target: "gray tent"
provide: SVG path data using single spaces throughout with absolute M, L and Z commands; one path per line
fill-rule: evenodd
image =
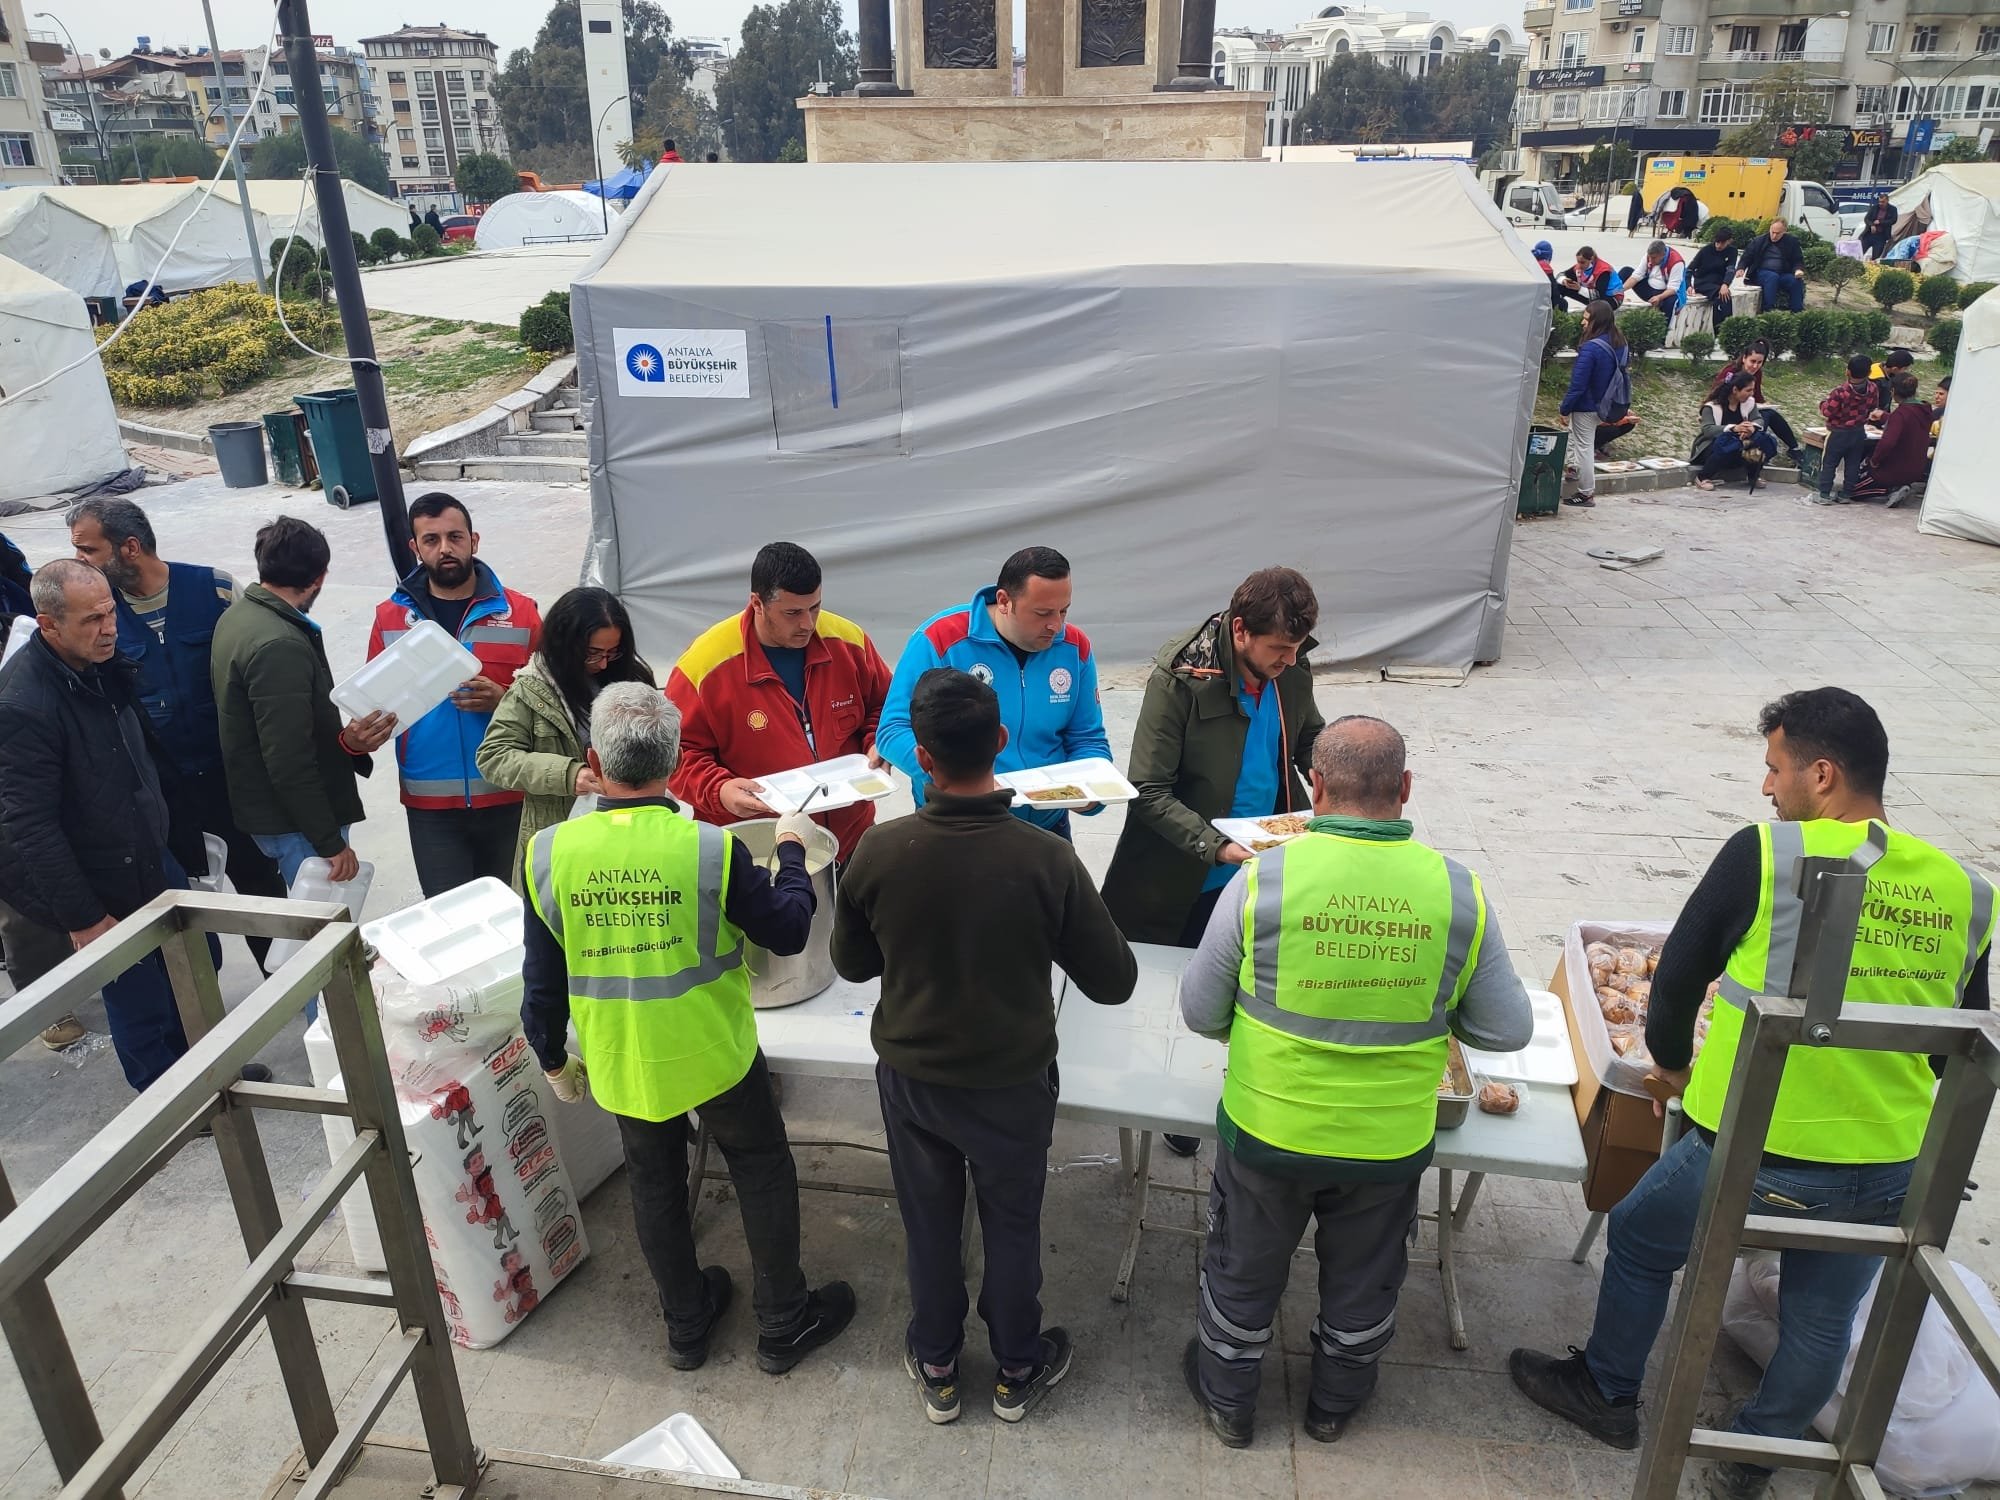
M 831 606 L 863 622 L 891 657 L 926 615 L 970 598 L 1017 546 L 1051 544 L 1075 565 L 1077 621 L 1107 660 L 1139 660 L 1219 606 L 1248 570 L 1287 562 L 1313 578 L 1322 602 L 1322 660 L 1447 667 L 1500 656 L 1513 509 L 1548 311 L 1546 280 L 1461 165 L 1288 163 L 699 165 L 658 172 L 574 287 L 572 306 L 592 450 L 592 575 L 625 598 L 656 661 L 744 601 L 753 552 L 773 538 L 805 544 L 825 565 Z

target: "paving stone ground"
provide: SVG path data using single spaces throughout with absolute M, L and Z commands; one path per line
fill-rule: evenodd
M 1008 1429 L 975 1404 L 955 1427 L 926 1425 L 901 1371 L 901 1231 L 892 1203 L 829 1193 L 805 1198 L 806 1261 L 812 1274 L 854 1282 L 862 1312 L 842 1342 L 776 1382 L 754 1369 L 747 1320 L 734 1314 L 707 1369 L 689 1376 L 670 1371 L 620 1175 L 585 1205 L 592 1258 L 503 1346 L 457 1359 L 477 1438 L 486 1445 L 599 1457 L 674 1411 L 695 1413 L 749 1477 L 884 1496 L 1277 1496 L 1614 1497 L 1628 1494 L 1636 1462 L 1563 1428 L 1517 1398 L 1503 1370 L 1512 1344 L 1581 1342 L 1590 1322 L 1601 1250 L 1583 1267 L 1566 1258 L 1585 1216 L 1576 1188 L 1494 1179 L 1461 1242 L 1471 1350 L 1448 1348 L 1434 1269 L 1416 1256 L 1377 1398 L 1342 1443 L 1326 1448 L 1296 1434 L 1306 1383 L 1312 1261 L 1296 1260 L 1253 1449 L 1230 1454 L 1201 1432 L 1180 1383 L 1177 1355 L 1191 1328 L 1195 1241 L 1149 1235 L 1129 1305 L 1108 1300 L 1125 1212 L 1109 1130 L 1062 1124 L 1056 1134 L 1046 1220 L 1047 1314 L 1077 1336 L 1075 1374 L 1027 1424 Z M 1919 535 L 1911 511 L 1807 509 L 1780 487 L 1754 497 L 1676 489 L 1623 498 L 1516 529 L 1505 659 L 1452 687 L 1329 674 L 1318 689 L 1325 713 L 1378 712 L 1410 738 L 1419 834 L 1480 870 L 1523 974 L 1545 982 L 1568 924 L 1581 917 L 1670 917 L 1729 831 L 1763 814 L 1757 707 L 1783 690 L 1834 681 L 1871 698 L 1892 735 L 1891 817 L 1947 849 L 2000 873 L 2000 551 Z M 53 1286 L 104 1422 L 123 1414 L 243 1261 L 212 1147 L 193 1146 L 66 1265 Z M 309 515 L 335 538 L 335 575 L 320 607 L 338 672 L 358 662 L 380 570 L 377 514 L 199 479 L 144 494 L 167 553 L 245 569 L 254 528 L 279 508 Z M 295 1439 L 267 1340 L 256 1337 L 126 1491 L 149 1500 L 258 1494 Z M 102 1047 L 59 1058 L 33 1048 L 0 1062 L 0 1152 L 18 1191 L 45 1179 L 128 1099 L 112 1056 Z M 513 584 L 548 602 L 573 580 L 588 508 L 582 489 L 467 484 L 487 555 Z M 10 1364 L 0 1360 L 0 1500 L 52 1494 L 56 1481 Z M 370 912 L 388 911 L 417 895 L 391 776 L 374 777 L 356 844 L 379 865 Z M 870 1091 L 857 1084 L 792 1080 L 784 1104 L 796 1136 L 880 1141 Z M 386 1330 L 379 1313 L 317 1305 L 312 1315 L 334 1392 L 352 1403 Z M 317 1123 L 282 1113 L 263 1120 L 280 1197 L 302 1193 L 326 1159 Z M 2000 1277 L 1993 1190 L 1967 1205 L 1952 1252 L 1992 1281 Z M 711 1189 L 702 1228 L 703 1250 L 743 1273 L 748 1263 L 726 1189 Z M 1104 699 L 1115 751 L 1125 754 L 1144 676 L 1131 666 L 1107 672 Z M 886 1181 L 879 1157 L 815 1147 L 799 1152 L 803 1177 Z M 1718 1417 L 1749 1388 L 1754 1369 L 1726 1346 L 1710 1379 L 1706 1415 Z M 14 517 L 6 527 L 39 563 L 63 547 L 58 520 Z M 1661 545 L 1661 561 L 1625 574 L 1600 569 L 1588 549 Z M 1115 812 L 1084 824 L 1078 846 L 1101 874 L 1118 831 Z M 296 1024 L 266 1052 L 282 1082 L 308 1079 Z M 342 1268 L 347 1246 L 336 1222 L 309 1249 L 314 1267 Z M 247 992 L 248 956 L 232 941 L 222 980 L 231 1000 Z M 991 1376 L 976 1319 L 968 1336 L 968 1385 Z M 1163 1180 L 1205 1182 L 1210 1149 L 1196 1163 L 1165 1162 Z M 400 1397 L 383 1427 L 416 1432 L 414 1406 Z M 2000 1183 L 1992 1130 L 1976 1176 Z M 1087 578 L 1076 614 L 1089 625 Z

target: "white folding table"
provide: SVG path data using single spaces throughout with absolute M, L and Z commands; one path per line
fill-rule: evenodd
M 1179 1016 L 1179 978 L 1189 950 L 1134 943 L 1141 974 L 1132 998 L 1123 1006 L 1092 1005 L 1081 992 L 1063 999 L 1058 1018 L 1062 1088 L 1058 1113 L 1066 1118 L 1113 1125 L 1121 1129 L 1121 1153 L 1135 1181 L 1127 1241 L 1111 1296 L 1125 1301 L 1141 1237 L 1148 1228 L 1200 1235 L 1202 1231 L 1147 1221 L 1148 1198 L 1153 1190 L 1200 1196 L 1199 1190 L 1150 1182 L 1151 1138 L 1155 1132 L 1213 1137 L 1227 1047 L 1190 1032 Z M 1455 1272 L 1455 1236 L 1466 1225 L 1486 1173 L 1581 1183 L 1586 1161 L 1569 1091 L 1557 1085 L 1530 1085 L 1524 1110 L 1512 1116 L 1490 1116 L 1473 1107 L 1462 1126 L 1437 1134 L 1434 1160 L 1439 1180 L 1437 1222 L 1440 1271 L 1453 1348 L 1468 1348 Z M 1458 1170 L 1469 1174 L 1461 1195 L 1453 1202 L 1453 1175 Z M 1136 1159 L 1131 1148 L 1133 1131 L 1138 1133 Z

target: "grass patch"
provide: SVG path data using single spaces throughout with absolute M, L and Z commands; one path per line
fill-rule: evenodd
M 1611 449 L 1611 456 L 1628 459 L 1651 456 L 1687 458 L 1700 425 L 1698 409 L 1725 360 L 1711 359 L 1698 369 L 1685 362 L 1638 362 L 1633 373 L 1633 409 L 1640 419 L 1637 429 Z M 1818 402 L 1846 379 L 1844 360 L 1824 359 L 1802 364 L 1785 359 L 1767 364 L 1763 382 L 1764 399 L 1786 416 L 1796 432 L 1819 422 Z M 1535 409 L 1536 422 L 1550 422 L 1568 385 L 1572 363 L 1563 360 L 1543 368 Z
M 445 319 L 433 319 L 418 327 L 410 329 L 410 337 L 414 339 L 425 340 L 458 333 L 467 325 L 460 321 Z
M 524 381 L 535 369 L 527 354 L 513 338 L 499 339 L 475 337 L 457 339 L 447 347 L 429 347 L 411 351 L 384 362 L 384 379 L 391 394 L 422 395 L 439 394 L 465 388 L 502 374 L 519 374 Z

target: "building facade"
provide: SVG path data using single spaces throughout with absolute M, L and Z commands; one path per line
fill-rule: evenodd
M 1993 0 L 1871 0 L 1866 10 L 1827 12 L 1789 0 L 1559 0 L 1523 12 L 1531 43 L 1515 111 L 1524 176 L 1557 181 L 1570 180 L 1583 156 L 1613 135 L 1642 154 L 1708 152 L 1726 135 L 1763 114 L 1765 80 L 1779 67 L 1803 69 L 1810 92 L 1797 126 L 1840 130 L 1847 151 L 1836 179 L 1864 181 L 1904 177 L 1921 168 L 1921 152 L 1905 152 L 1914 123 L 1928 120 L 1930 152 L 1965 134 L 1987 144 L 2000 117 L 2000 4 Z
M 297 80 L 292 76 L 289 60 L 281 48 L 265 71 L 265 48 L 260 46 L 222 53 L 219 94 L 216 66 L 203 53 L 183 65 L 206 140 L 220 148 L 248 108 L 253 116 L 242 137 L 246 143 L 297 128 Z M 382 140 L 372 71 L 366 57 L 354 48 L 334 46 L 316 50 L 318 83 L 330 125 L 356 134 L 380 150 Z M 261 74 L 265 83 L 251 110 L 250 94 Z
M 484 151 L 506 157 L 509 151 L 492 91 L 497 73 L 497 49 L 487 34 L 442 26 L 405 28 L 393 33 L 363 39 L 362 45 L 374 74 L 382 131 L 381 146 L 399 197 L 441 199 L 454 194 L 456 165 L 461 157 Z
M 150 137 L 196 137 L 198 117 L 176 54 L 133 54 L 100 63 L 78 58 L 59 48 L 61 55 L 41 71 L 39 79 L 65 178 L 75 183 L 116 182 L 140 176 L 141 163 L 134 146 Z
M 21 0 L 0 0 L 0 187 L 55 183 L 62 169 L 41 81 L 40 68 L 48 58 L 49 39 L 30 37 Z M 59 41 L 53 44 L 57 60 L 63 55 Z
M 1503 25 L 1462 30 L 1422 12 L 1387 11 L 1354 5 L 1331 5 L 1284 34 L 1241 31 L 1217 32 L 1214 48 L 1214 81 L 1241 92 L 1262 91 L 1274 96 L 1266 118 L 1266 146 L 1278 146 L 1291 140 L 1291 121 L 1313 93 L 1326 66 L 1338 55 L 1354 53 L 1412 77 L 1425 76 L 1453 54 L 1479 54 L 1519 63 L 1529 48 L 1522 34 Z

